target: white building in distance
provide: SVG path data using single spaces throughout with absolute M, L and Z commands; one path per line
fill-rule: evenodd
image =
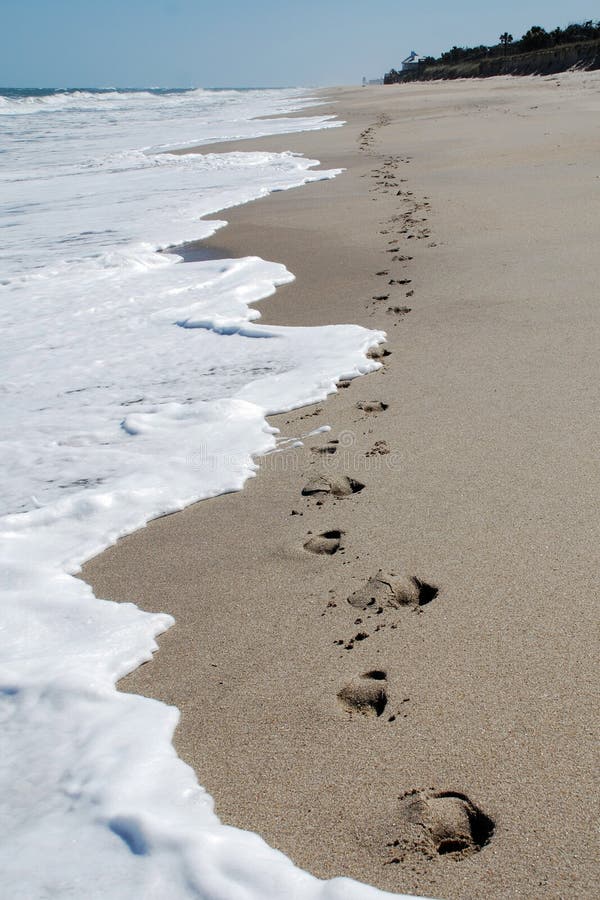
M 402 71 L 413 71 L 417 69 L 419 65 L 425 58 L 413 50 L 409 56 L 402 62 Z

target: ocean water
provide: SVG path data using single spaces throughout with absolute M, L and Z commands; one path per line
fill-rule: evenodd
M 4 91 L 0 91 L 0 351 L 2 412 L 0 526 L 2 655 L 0 661 L 0 797 L 2 893 L 9 898 L 222 899 L 383 897 L 381 893 L 343 878 L 324 883 L 301 871 L 256 835 L 223 825 L 214 814 L 212 800 L 171 746 L 178 711 L 153 700 L 117 692 L 115 682 L 153 655 L 156 636 L 172 625 L 169 615 L 150 615 L 131 603 L 118 605 L 97 597 L 76 575 L 84 561 L 152 518 L 208 496 L 239 489 L 258 469 L 257 455 L 275 449 L 278 437 L 264 416 L 326 398 L 339 378 L 351 378 L 378 367 L 365 353 L 385 336 L 353 325 L 310 328 L 273 327 L 258 322 L 260 311 L 247 305 L 268 296 L 294 276 L 281 264 L 253 257 L 184 262 L 170 247 L 205 237 L 227 223 L 201 217 L 279 190 L 340 174 L 316 169 L 317 162 L 289 153 L 171 154 L 173 148 L 236 138 L 339 126 L 300 90 L 207 91 Z M 258 120 L 257 116 L 284 114 L 307 107 L 304 117 Z

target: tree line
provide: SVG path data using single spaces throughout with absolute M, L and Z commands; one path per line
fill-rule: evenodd
M 578 24 L 570 24 L 563 28 L 559 27 L 549 31 L 538 25 L 532 26 L 519 40 L 514 40 L 510 33 L 504 32 L 499 38 L 497 44 L 489 46 L 481 45 L 474 47 L 453 47 L 438 57 L 428 56 L 421 61 L 420 68 L 436 65 L 450 65 L 468 61 L 478 61 L 513 54 L 526 53 L 542 49 L 588 41 L 600 40 L 600 21 L 589 20 Z M 400 76 L 400 73 L 393 69 L 385 75 L 385 80 L 395 80 L 392 76 Z

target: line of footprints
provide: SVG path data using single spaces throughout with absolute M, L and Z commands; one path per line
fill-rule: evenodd
M 416 853 L 431 859 L 447 856 L 458 860 L 479 851 L 488 844 L 494 833 L 496 823 L 463 793 L 428 788 L 408 791 L 398 797 L 397 836 L 387 842 L 385 865 L 399 864 Z M 352 636 L 334 641 L 341 649 L 350 652 L 360 643 L 385 628 L 396 629 L 399 624 L 398 613 L 411 611 L 419 613 L 439 596 L 439 587 L 417 576 L 390 571 L 379 570 L 347 597 L 345 602 L 350 612 L 354 614 Z M 366 671 L 352 678 L 336 695 L 340 707 L 347 715 L 384 719 L 390 724 L 408 715 L 401 708 L 391 713 L 389 706 L 387 670 L 377 668 Z M 308 480 L 301 491 L 306 502 L 319 507 L 360 493 L 366 489 L 364 484 L 346 474 L 326 472 L 320 472 Z M 316 534 L 309 533 L 303 547 L 308 552 L 332 556 L 344 552 L 344 532 L 337 527 Z M 381 401 L 366 401 L 356 405 L 366 415 L 383 412 L 389 407 Z M 314 450 L 316 454 L 330 455 L 337 453 L 338 441 L 332 440 Z M 323 615 L 339 605 L 332 596 Z M 410 698 L 402 698 L 402 704 L 408 703 Z M 299 511 L 293 509 L 292 514 L 301 515 Z
M 376 195 L 392 193 L 399 198 L 403 208 L 399 210 L 384 222 L 379 233 L 387 240 L 387 252 L 390 256 L 391 264 L 400 264 L 400 271 L 393 271 L 387 267 L 380 270 L 375 273 L 378 278 L 384 279 L 385 286 L 372 295 L 370 304 L 373 309 L 373 315 L 378 310 L 384 309 L 386 313 L 398 319 L 410 313 L 412 308 L 398 298 L 398 291 L 402 291 L 406 299 L 412 298 L 415 292 L 412 280 L 407 274 L 406 270 L 413 257 L 402 250 L 400 245 L 403 240 L 421 240 L 430 238 L 431 233 L 427 223 L 427 216 L 430 206 L 429 198 L 425 197 L 420 200 L 415 198 L 412 191 L 405 188 L 406 178 L 399 177 L 398 170 L 401 164 L 409 164 L 411 157 L 390 156 L 382 161 L 380 167 L 373 170 L 370 177 L 376 182 L 370 191 Z M 427 247 L 436 247 L 435 242 L 428 242 Z

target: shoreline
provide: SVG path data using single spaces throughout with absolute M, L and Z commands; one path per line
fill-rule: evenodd
M 589 495 L 598 438 L 593 391 L 598 263 L 585 239 L 594 210 L 588 188 L 596 172 L 586 110 L 598 100 L 582 88 L 528 80 L 417 86 L 401 92 L 365 88 L 337 90 L 335 112 L 349 123 L 343 128 L 235 142 L 235 149 L 290 149 L 320 160 L 321 168 L 347 168 L 345 174 L 227 210 L 228 223 L 203 245 L 281 262 L 297 277 L 258 306 L 266 323 L 302 326 L 347 321 L 388 332 L 388 356 L 379 372 L 355 380 L 321 405 L 269 418 L 284 436 L 296 437 L 329 423 L 331 432 L 306 438 L 304 448 L 260 459 L 260 473 L 241 492 L 203 501 L 125 538 L 83 568 L 96 594 L 176 616 L 176 625 L 164 635 L 154 660 L 123 680 L 121 687 L 175 704 L 183 711 L 174 746 L 212 796 L 223 822 L 251 829 L 318 877 L 349 876 L 388 890 L 440 897 L 591 896 L 595 886 L 592 839 L 580 823 L 593 817 L 592 630 L 598 529 Z M 417 789 L 466 795 L 496 826 L 482 852 L 435 852 L 417 842 L 402 796 Z M 378 570 L 420 578 L 439 593 L 417 609 L 382 602 L 382 614 L 345 603 Z M 301 493 L 317 472 L 360 480 L 365 489 L 343 498 Z M 323 533 L 339 533 L 337 553 L 312 553 L 303 546 Z M 364 699 L 365 673 L 381 674 L 373 704 Z M 423 795 L 424 817 L 433 822 L 440 798 Z

